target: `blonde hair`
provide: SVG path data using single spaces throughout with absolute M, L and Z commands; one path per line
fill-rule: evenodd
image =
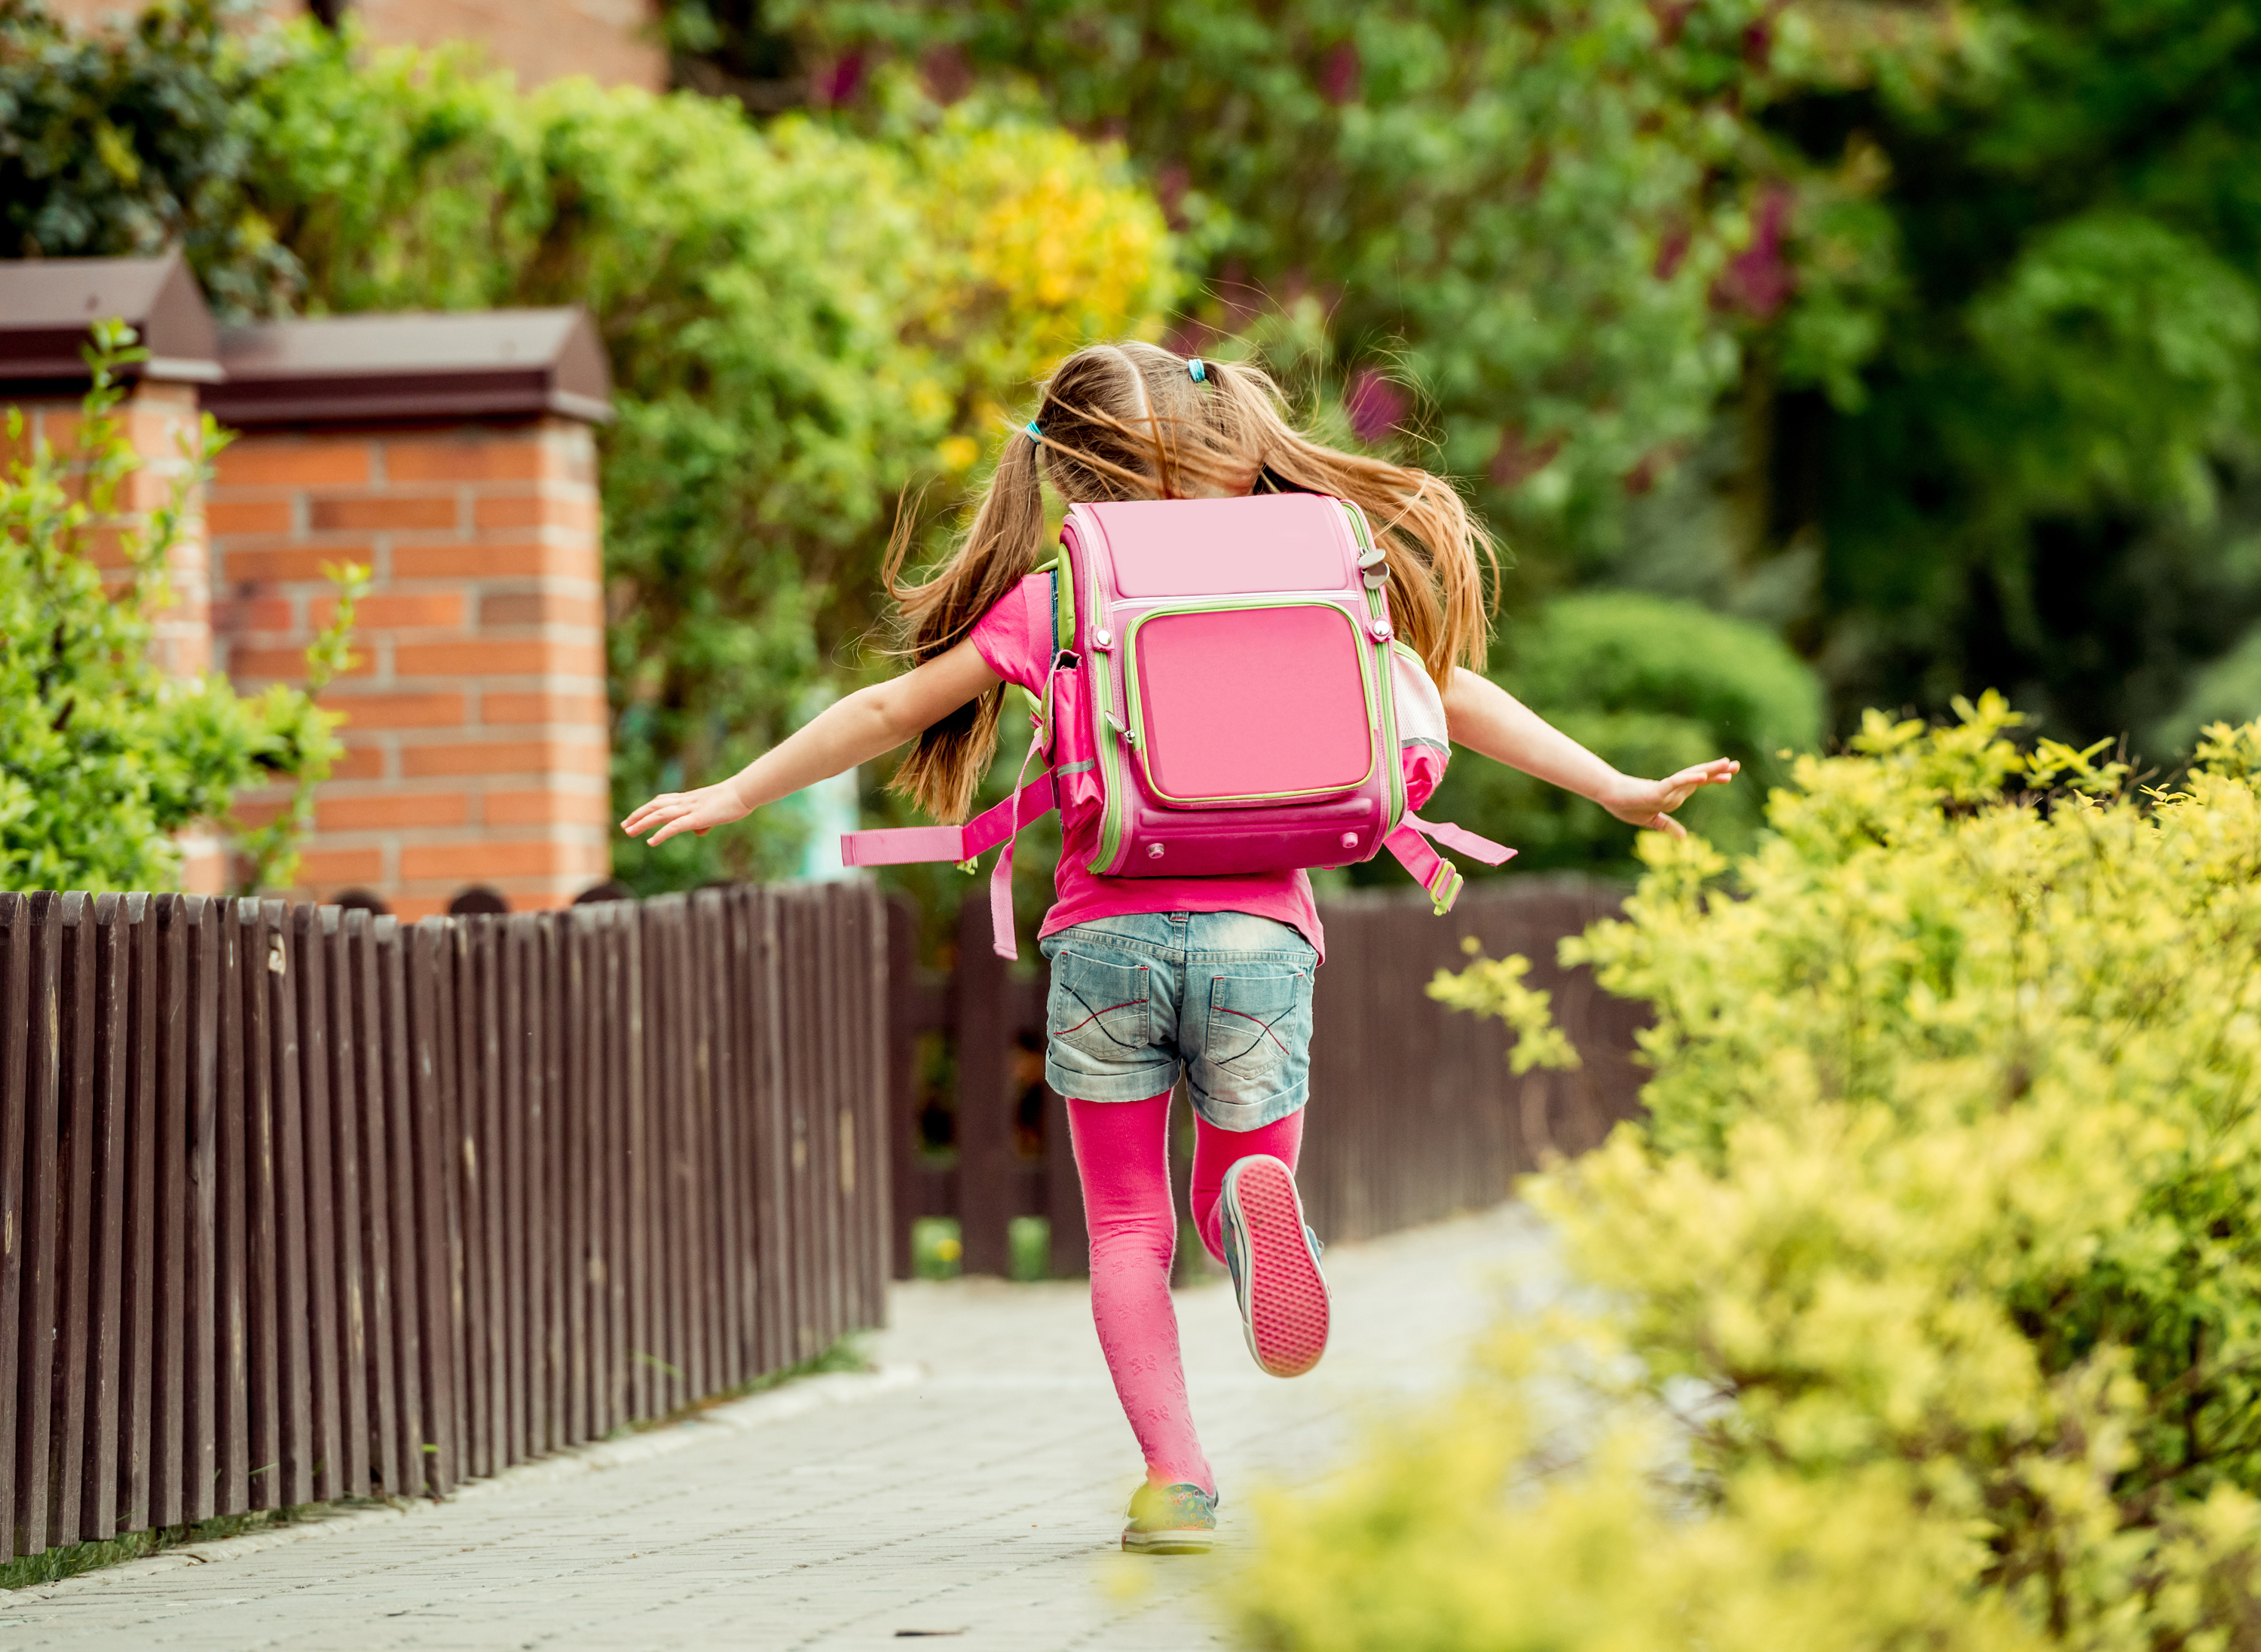
M 1288 423 L 1280 387 L 1262 370 L 1242 363 L 1204 362 L 1205 381 L 1193 380 L 1186 359 L 1136 341 L 1087 347 L 1064 361 L 1041 391 L 1037 438 L 1017 433 L 1007 444 L 962 543 L 923 584 L 901 582 L 910 534 L 900 528 L 882 577 L 904 620 L 903 653 L 920 664 L 951 650 L 1044 558 L 1044 479 L 1072 503 L 1252 492 L 1262 485 L 1331 494 L 1359 505 L 1387 557 L 1390 614 L 1397 634 L 1418 653 L 1440 686 L 1456 664 L 1482 669 L 1486 651 L 1489 571 L 1496 581 L 1498 562 L 1492 542 L 1449 483 L 1425 471 L 1322 446 Z M 994 689 L 926 729 L 898 769 L 891 785 L 938 820 L 962 820 L 995 749 L 1002 691 Z

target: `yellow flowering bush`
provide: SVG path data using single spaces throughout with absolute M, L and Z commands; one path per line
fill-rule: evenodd
M 1586 1311 L 1502 1332 L 1453 1405 L 1385 1440 L 1340 1490 L 1312 1505 L 1268 1508 L 1264 1545 L 1231 1597 L 1253 1644 L 1304 1649 L 2071 1648 L 2155 1652 L 2261 1647 L 2255 1559 L 2261 1535 L 2261 726 L 2213 729 L 2183 780 L 2143 793 L 2094 750 L 2012 743 L 2015 715 L 1990 695 L 1943 730 L 1870 715 L 1847 756 L 1803 758 L 1769 803 L 1769 836 L 1733 866 L 1700 841 L 1645 840 L 1647 873 L 1625 915 L 1563 945 L 1613 991 L 1650 1002 L 1648 1119 L 1528 1189 L 1558 1228 Z M 1495 963 L 1438 990 L 1542 1033 L 1546 1006 Z
M 908 306 L 906 337 L 930 350 L 956 400 L 951 433 L 940 446 L 943 463 L 951 471 L 965 471 L 1001 436 L 1006 413 L 1059 359 L 1096 338 L 1159 335 L 1180 282 L 1172 241 L 1159 206 L 1138 186 L 1119 145 L 1089 143 L 1055 126 L 973 99 L 942 111 L 917 97 L 904 83 L 894 92 L 902 112 L 897 139 L 907 171 L 904 191 L 921 216 L 928 256 Z

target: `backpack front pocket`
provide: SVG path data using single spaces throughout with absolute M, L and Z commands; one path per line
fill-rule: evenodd
M 1366 783 L 1375 762 L 1376 694 L 1367 641 L 1353 615 L 1331 602 L 1238 601 L 1158 609 L 1138 617 L 1125 640 L 1130 738 L 1150 791 L 1166 805 L 1193 808 L 1280 803 L 1347 793 Z

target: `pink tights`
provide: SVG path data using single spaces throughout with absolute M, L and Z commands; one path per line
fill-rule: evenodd
M 1168 1095 L 1133 1103 L 1067 1102 L 1089 1235 L 1093 1311 L 1103 1355 L 1154 1484 L 1191 1483 L 1214 1494 L 1214 1479 L 1195 1433 L 1186 1391 L 1169 1281 L 1176 1237 L 1167 1153 Z M 1245 1132 L 1223 1131 L 1198 1120 L 1190 1192 L 1193 1215 L 1206 1249 L 1222 1260 L 1219 1208 L 1223 1179 L 1231 1164 L 1244 1157 L 1265 1153 L 1296 1167 L 1303 1119 L 1300 1110 L 1274 1124 Z

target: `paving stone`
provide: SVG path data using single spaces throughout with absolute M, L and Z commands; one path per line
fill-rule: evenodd
M 1241 1514 L 1260 1483 L 1313 1484 L 1374 1420 L 1452 1381 L 1473 1336 L 1516 1294 L 1550 1292 L 1551 1250 L 1533 1217 L 1512 1207 L 1327 1253 L 1336 1297 L 1334 1344 L 1317 1373 L 1290 1383 L 1263 1376 L 1247 1356 L 1227 1287 L 1190 1287 L 1178 1304 L 1195 1414 L 1222 1485 L 1220 1555 L 1127 1558 L 1116 1547 L 1123 1506 L 1140 1474 L 1134 1445 L 1107 1381 L 1081 1286 L 968 1281 L 901 1285 L 891 1295 L 891 1327 L 872 1344 L 880 1377 L 819 1379 L 800 1411 L 786 1390 L 719 1411 L 614 1467 L 532 1464 L 442 1505 L 341 1521 L 299 1541 L 202 1545 L 195 1565 L 164 1557 L 0 1598 L 0 1648 L 8 1651 L 448 1652 L 509 1648 L 763 1652 L 895 1652 L 922 1644 L 1005 1652 L 1153 1652 L 1228 1644 L 1203 1592 L 1247 1534 Z

